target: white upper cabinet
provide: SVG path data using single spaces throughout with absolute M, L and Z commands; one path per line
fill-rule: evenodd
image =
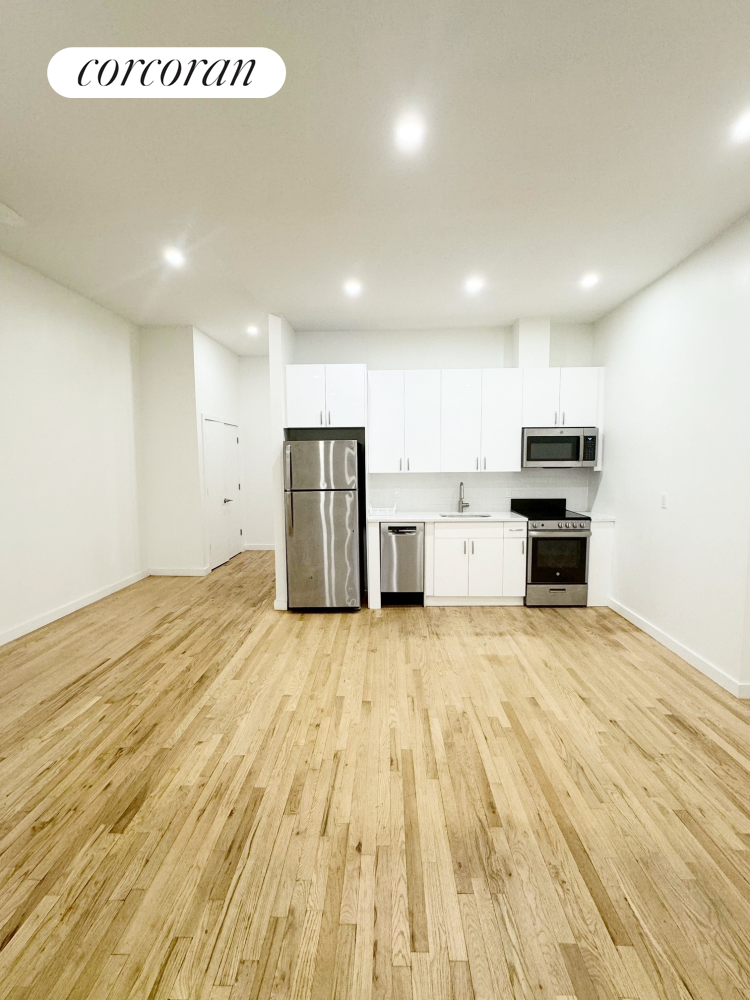
M 326 422 L 328 426 L 341 427 L 361 427 L 365 425 L 366 365 L 342 364 L 340 365 L 326 365 Z
M 584 368 L 395 370 L 369 372 L 368 465 L 370 473 L 414 472 L 515 472 L 521 470 L 522 427 L 602 427 L 602 392 L 604 368 Z M 364 421 L 364 366 L 309 366 L 289 366 L 287 370 L 287 412 L 302 422 L 287 421 L 289 426 L 360 426 Z M 324 404 L 321 400 L 319 384 L 323 371 L 325 376 Z
M 597 427 L 599 422 L 598 415 L 599 380 L 602 369 L 593 367 L 560 368 L 560 423 L 565 426 L 582 427 Z
M 286 380 L 286 427 L 323 427 L 326 416 L 325 365 L 288 365 L 285 370 Z
M 405 472 L 440 472 L 441 376 L 440 370 L 406 370 L 404 374 L 404 414 Z
M 565 426 L 574 427 L 599 427 L 600 420 L 599 389 L 602 369 L 595 367 L 566 367 L 556 368 L 523 369 L 523 427 L 544 427 Z
M 524 368 L 523 373 L 523 381 L 522 426 L 527 427 L 548 427 L 557 426 L 560 420 L 559 396 L 560 392 L 560 368 Z
M 443 472 L 468 472 L 480 470 L 480 461 L 482 426 L 482 373 L 481 369 L 442 370 L 440 441 L 440 467 Z
M 481 384 L 481 471 L 496 472 L 521 471 L 522 436 L 522 370 L 517 368 L 483 369 Z
M 286 386 L 286 427 L 318 427 L 322 426 L 357 427 L 365 425 L 366 365 L 287 365 L 285 370 Z
M 405 471 L 404 436 L 404 372 L 400 370 L 392 371 L 370 371 L 368 377 L 368 428 L 367 447 L 369 471 L 375 473 L 387 473 Z

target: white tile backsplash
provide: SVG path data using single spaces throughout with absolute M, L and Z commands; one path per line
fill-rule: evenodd
M 449 511 L 458 508 L 459 482 L 464 481 L 466 501 L 471 504 L 470 511 L 509 511 L 511 498 L 565 498 L 570 509 L 582 511 L 589 509 L 589 484 L 591 473 L 589 469 L 565 470 L 529 470 L 513 473 L 439 473 L 369 474 L 368 505 L 375 507 L 396 507 L 396 511 Z

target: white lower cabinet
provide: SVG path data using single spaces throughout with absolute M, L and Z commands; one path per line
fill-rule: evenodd
M 490 525 L 475 524 L 455 525 L 435 525 L 433 591 L 434 598 L 490 599 L 511 598 L 521 599 L 525 596 L 526 578 L 526 525 L 515 522 L 496 522 Z
M 515 596 L 524 597 L 526 590 L 526 569 L 527 561 L 526 548 L 527 542 L 526 538 L 517 538 L 505 537 L 504 542 L 503 575 L 502 596 Z
M 468 542 L 469 554 L 469 578 L 468 595 L 476 597 L 486 597 L 505 596 L 503 592 L 504 538 L 479 538 L 470 538 Z
M 454 537 L 440 537 L 436 535 L 435 540 L 434 565 L 434 595 L 440 597 L 464 597 L 469 595 L 469 569 L 468 538 Z

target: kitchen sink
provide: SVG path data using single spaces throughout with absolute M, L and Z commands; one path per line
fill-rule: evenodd
M 446 518 L 464 519 L 483 518 L 488 518 L 494 516 L 490 513 L 471 513 L 465 512 L 461 513 L 455 512 L 449 512 L 447 513 L 440 513 L 439 517 Z

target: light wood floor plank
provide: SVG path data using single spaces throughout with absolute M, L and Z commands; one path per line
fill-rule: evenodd
M 295 615 L 273 611 L 273 554 L 252 552 L 239 556 L 206 578 L 150 578 L 0 649 L 0 1000 L 439 1000 L 746 1000 L 750 993 L 750 705 L 737 701 L 609 609 L 393 608 L 353 615 Z

